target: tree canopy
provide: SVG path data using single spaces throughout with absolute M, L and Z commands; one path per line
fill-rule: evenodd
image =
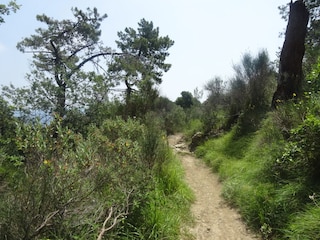
M 13 0 L 6 4 L 0 4 L 0 24 L 4 23 L 5 21 L 3 17 L 4 15 L 8 15 L 13 12 L 15 12 L 21 7 L 15 2 L 17 1 Z
M 191 108 L 191 107 L 194 103 L 194 99 L 192 93 L 191 93 L 187 91 L 182 91 L 181 93 L 181 97 L 178 97 L 175 102 L 177 102 L 175 103 L 185 109 L 190 108 Z
M 108 15 L 100 15 L 96 8 L 83 11 L 73 7 L 72 11 L 74 18 L 73 20 L 56 20 L 45 15 L 38 15 L 37 20 L 46 25 L 46 27 L 36 29 L 36 33 L 24 39 L 16 45 L 21 52 L 32 54 L 33 60 L 32 64 L 33 70 L 27 77 L 31 85 L 29 89 L 26 89 L 22 92 L 27 95 L 24 99 L 27 100 L 25 105 L 29 106 L 34 110 L 41 110 L 49 114 L 56 113 L 61 117 L 65 115 L 67 109 L 75 107 L 85 107 L 89 99 L 102 100 L 106 97 L 106 93 L 102 92 L 100 97 L 93 93 L 93 89 L 105 85 L 107 76 L 106 75 L 105 64 L 101 63 L 101 59 L 112 54 L 111 49 L 104 46 L 100 39 L 101 33 L 100 27 L 102 22 Z M 91 71 L 85 71 L 83 67 L 91 63 Z
M 126 85 L 127 91 L 127 98 L 130 98 L 130 95 L 135 88 L 141 90 L 149 85 L 160 84 L 162 81 L 163 72 L 167 72 L 172 65 L 164 62 L 169 55 L 168 49 L 175 43 L 167 36 L 163 37 L 159 35 L 159 28 L 154 26 L 152 21 L 148 21 L 143 18 L 138 24 L 137 30 L 131 28 L 127 28 L 123 31 L 118 32 L 119 40 L 116 41 L 118 47 L 124 55 L 114 57 L 114 61 L 110 66 L 109 71 L 118 79 Z

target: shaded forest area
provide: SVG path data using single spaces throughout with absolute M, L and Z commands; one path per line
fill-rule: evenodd
M 173 102 L 159 94 L 157 87 L 162 81 L 162 76 L 172 66 L 165 61 L 174 42 L 167 36 L 161 36 L 159 28 L 154 26 L 152 21 L 142 19 L 136 28 L 128 27 L 118 32 L 117 49 L 112 49 L 102 43 L 100 24 L 107 18 L 106 14 L 101 15 L 97 9 L 72 9 L 73 19 L 57 20 L 45 15 L 38 15 L 37 19 L 45 27 L 36 29 L 34 34 L 17 43 L 18 50 L 32 56 L 31 72 L 27 74 L 29 86 L 18 88 L 14 86 L 3 86 L 0 102 L 0 239 L 179 239 L 181 225 L 191 223 L 190 206 L 193 200 L 193 194 L 183 180 L 183 171 L 179 162 L 172 153 L 167 144 L 167 135 L 182 131 L 190 142 L 190 148 L 218 173 L 224 184 L 223 195 L 228 202 L 239 209 L 245 222 L 265 239 L 320 239 L 320 229 L 319 185 L 320 179 L 320 117 L 320 77 L 319 13 L 320 1 L 305 0 L 280 7 L 282 16 L 288 21 L 285 41 L 278 61 L 271 62 L 265 49 L 254 55 L 247 53 L 242 56 L 240 63 L 234 65 L 234 76 L 226 81 L 217 76 L 208 81 L 204 87 L 208 98 L 203 102 L 199 102 L 204 91 L 196 89 L 193 93 L 185 91 Z M 21 7 L 13 1 L 6 5 L 0 5 L 0 16 L 12 14 Z M 4 18 L 0 17 L 0 24 L 4 24 Z

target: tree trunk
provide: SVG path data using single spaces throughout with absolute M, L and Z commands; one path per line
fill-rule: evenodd
M 299 0 L 293 3 L 290 3 L 290 8 L 289 19 L 286 31 L 285 39 L 281 53 L 280 57 L 279 72 L 278 84 L 276 92 L 274 94 L 272 102 L 272 106 L 276 107 L 280 102 L 288 100 L 301 95 L 302 69 L 302 62 L 305 51 L 305 39 L 307 31 L 307 26 L 309 19 L 309 13 L 303 1 Z

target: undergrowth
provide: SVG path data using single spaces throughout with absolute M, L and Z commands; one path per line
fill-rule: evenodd
M 88 133 L 86 137 L 62 126 L 60 120 L 53 122 L 49 125 L 45 126 L 39 123 L 34 125 L 17 124 L 15 142 L 18 152 L 14 155 L 10 155 L 4 148 L 0 148 L 0 239 L 144 239 L 177 239 L 180 233 L 180 228 L 189 218 L 189 208 L 192 197 L 191 191 L 183 181 L 183 173 L 180 163 L 173 155 L 167 143 L 165 134 L 158 127 L 155 121 L 144 124 L 138 120 L 130 119 L 125 120 L 119 118 L 112 120 L 107 120 L 98 128 L 93 126 L 89 128 Z

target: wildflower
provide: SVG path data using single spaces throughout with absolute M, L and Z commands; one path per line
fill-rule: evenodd
M 298 95 L 295 93 L 292 94 L 294 98 L 295 97 Z
M 314 201 L 315 199 L 315 193 L 312 194 L 314 195 L 309 195 L 309 198 Z
M 46 159 L 46 160 L 43 161 L 43 164 L 46 165 L 50 165 L 51 161 Z

